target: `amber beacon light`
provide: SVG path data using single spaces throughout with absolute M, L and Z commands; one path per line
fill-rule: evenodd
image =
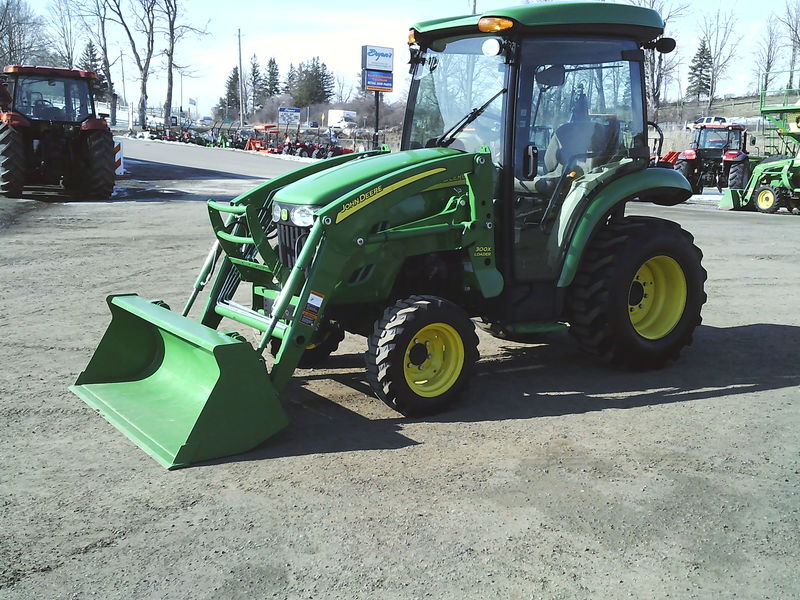
M 512 20 L 500 17 L 482 17 L 478 23 L 478 29 L 482 32 L 493 32 L 500 31 L 512 28 L 514 24 Z

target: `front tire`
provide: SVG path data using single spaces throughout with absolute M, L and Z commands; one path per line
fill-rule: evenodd
M 385 310 L 368 339 L 368 349 L 365 357 L 367 378 L 376 395 L 392 408 L 407 416 L 418 416 L 442 411 L 458 399 L 478 358 L 478 339 L 472 322 L 460 307 L 444 299 L 432 296 L 414 296 L 397 302 Z
M 661 368 L 669 361 L 677 359 L 682 349 L 691 343 L 694 330 L 701 322 L 701 309 L 706 300 L 704 289 L 706 273 L 701 264 L 702 253 L 693 243 L 693 237 L 676 223 L 660 219 L 644 217 L 627 217 L 604 226 L 588 248 L 569 295 L 570 330 L 584 350 L 615 366 L 637 369 Z
M 780 203 L 778 193 L 775 187 L 769 186 L 760 186 L 753 191 L 753 202 L 755 207 L 759 212 L 767 214 L 774 214 L 780 209 Z
M 0 125 L 0 194 L 9 198 L 20 198 L 24 188 L 26 165 L 23 135 L 17 129 L 10 125 Z

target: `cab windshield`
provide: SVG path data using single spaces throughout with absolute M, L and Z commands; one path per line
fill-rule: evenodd
M 87 79 L 67 78 L 57 78 L 42 76 L 22 76 L 17 79 L 14 89 L 14 110 L 34 119 L 75 122 L 81 121 L 90 115 L 91 102 L 88 83 Z
M 496 163 L 500 159 L 502 147 L 502 125 L 507 96 L 507 67 L 503 54 L 486 55 L 483 48 L 498 48 L 499 38 L 482 36 L 450 38 L 435 41 L 430 48 L 424 49 L 415 68 L 406 120 L 404 148 L 410 149 L 442 145 L 474 153 L 483 145 L 489 146 Z
M 698 138 L 698 148 L 711 148 L 715 149 L 732 148 L 739 148 L 741 141 L 741 131 L 737 130 L 715 129 L 708 128 L 700 131 Z

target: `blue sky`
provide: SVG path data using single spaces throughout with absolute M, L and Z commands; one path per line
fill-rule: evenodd
M 406 39 L 409 26 L 416 21 L 470 13 L 472 0 L 404 0 L 397 2 L 382 0 L 346 0 L 332 1 L 314 0 L 249 2 L 244 0 L 182 0 L 186 20 L 195 26 L 207 28 L 209 34 L 199 38 L 188 38 L 182 41 L 177 53 L 177 62 L 189 66 L 195 75 L 183 78 L 183 104 L 187 106 L 189 97 L 197 98 L 201 114 L 207 114 L 223 92 L 225 79 L 238 61 L 237 44 L 237 29 L 241 28 L 243 63 L 247 72 L 250 56 L 255 53 L 263 67 L 270 55 L 276 57 L 283 77 L 289 65 L 318 56 L 331 70 L 355 84 L 360 67 L 360 49 L 363 44 L 395 47 L 395 90 L 404 91 L 407 59 Z M 691 3 L 691 9 L 667 31 L 676 39 L 684 73 L 696 49 L 699 24 L 704 14 L 713 14 L 717 8 L 735 11 L 739 24 L 739 57 L 721 86 L 721 93 L 743 93 L 753 80 L 751 56 L 771 11 L 780 11 L 784 0 L 706 0 Z M 166 76 L 163 68 L 156 67 L 150 79 L 149 105 L 163 103 Z M 125 58 L 126 91 L 130 100 L 136 101 L 138 85 L 134 63 Z M 478 12 L 515 4 L 514 0 L 477 0 Z M 34 0 L 29 3 L 41 14 L 45 14 L 48 0 Z M 120 31 L 113 46 L 129 51 Z M 180 87 L 176 76 L 175 105 L 179 103 Z M 116 66 L 117 79 L 121 81 L 121 70 Z M 668 95 L 677 96 L 677 86 Z

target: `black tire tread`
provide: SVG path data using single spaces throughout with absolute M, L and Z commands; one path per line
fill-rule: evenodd
M 0 194 L 9 198 L 18 198 L 22 196 L 25 181 L 26 163 L 22 134 L 17 129 L 10 125 L 0 125 Z
M 704 289 L 707 273 L 701 264 L 702 252 L 694 243 L 694 237 L 674 222 L 658 218 L 636 216 L 609 223 L 600 231 L 587 249 L 573 284 L 568 300 L 568 309 L 570 317 L 570 332 L 586 352 L 613 366 L 632 369 L 653 369 L 663 367 L 667 362 L 677 360 L 683 347 L 691 345 L 693 331 L 701 322 L 700 309 L 707 299 Z M 641 236 L 653 237 L 657 230 L 672 236 L 678 236 L 691 247 L 700 270 L 701 284 L 697 315 L 691 318 L 680 337 L 665 354 L 654 356 L 634 351 L 620 340 L 620 334 L 614 330 L 608 312 L 610 290 L 609 285 L 621 254 L 631 240 Z
M 746 188 L 750 175 L 749 163 L 745 158 L 745 160 L 731 164 L 728 176 L 728 188 L 742 190 Z
M 95 131 L 89 133 L 86 140 L 86 170 L 83 175 L 84 179 L 82 191 L 88 198 L 105 200 L 109 198 L 113 192 L 115 180 L 115 162 L 113 137 L 110 131 Z
M 454 402 L 465 384 L 474 364 L 478 358 L 478 339 L 473 323 L 459 306 L 447 300 L 435 296 L 415 295 L 390 305 L 375 323 L 372 334 L 368 338 L 368 347 L 365 357 L 365 363 L 367 379 L 376 396 L 393 409 L 407 416 L 417 416 L 442 410 Z M 395 356 L 393 352 L 397 346 L 397 340 L 404 332 L 407 326 L 415 321 L 415 317 L 428 312 L 433 308 L 446 310 L 453 315 L 463 314 L 465 321 L 469 324 L 466 328 L 467 334 L 462 336 L 465 355 L 462 373 L 467 374 L 446 393 L 447 398 L 428 409 L 415 405 L 409 405 L 403 401 L 404 383 L 393 380 L 389 375 L 389 368 Z

